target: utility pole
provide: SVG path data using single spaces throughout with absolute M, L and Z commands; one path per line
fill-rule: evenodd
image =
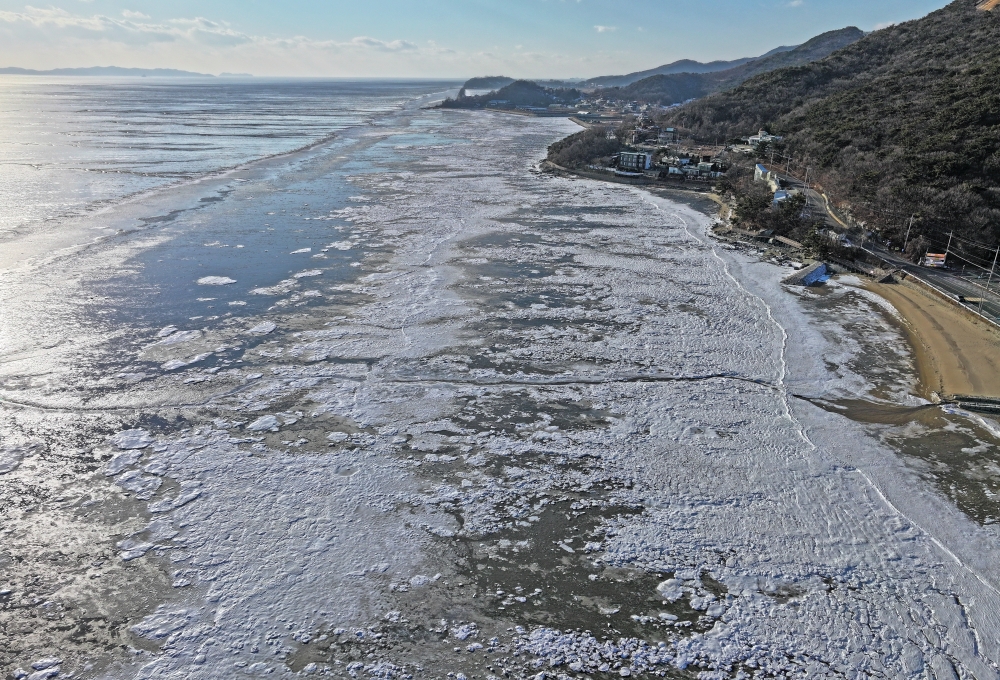
M 906 245 L 907 246 L 910 233 L 915 216 L 915 214 L 913 214 L 910 219 L 903 245 L 902 251 L 905 256 Z
M 946 247 L 945 260 L 945 266 L 947 263 L 947 257 L 950 252 L 950 243 L 952 242 L 953 234 L 953 230 L 951 233 L 950 231 L 948 243 Z
M 988 294 L 990 290 L 990 285 L 993 277 L 997 262 L 998 258 L 1000 258 L 1000 247 L 998 247 L 990 272 L 990 274 L 986 288 L 986 294 Z M 979 313 L 982 314 L 983 297 L 981 295 L 979 305 Z
M 805 178 L 804 182 L 806 187 L 809 188 L 809 183 L 808 179 L 811 168 L 807 167 L 806 169 Z

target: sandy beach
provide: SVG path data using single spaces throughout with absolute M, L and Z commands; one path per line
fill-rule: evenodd
M 920 377 L 923 396 L 928 397 L 932 391 L 942 395 L 965 395 L 1000 397 L 1000 333 L 986 322 L 975 320 L 972 316 L 912 281 L 899 284 L 869 284 L 866 288 L 886 299 L 897 309 L 904 320 L 904 326 L 913 348 Z

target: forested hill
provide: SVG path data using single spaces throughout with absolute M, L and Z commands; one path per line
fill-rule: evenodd
M 802 65 L 820 59 L 861 39 L 865 34 L 855 26 L 822 34 L 795 48 L 776 51 L 761 58 L 749 61 L 724 70 L 710 73 L 680 73 L 652 76 L 615 90 L 608 90 L 606 96 L 622 99 L 635 100 L 668 105 L 682 102 L 736 86 L 756 75 L 789 66 Z
M 581 98 L 581 94 L 578 90 L 570 88 L 546 88 L 534 82 L 521 80 L 514 82 L 488 94 L 476 96 L 465 96 L 465 87 L 461 90 L 457 99 L 448 98 L 440 104 L 440 108 L 458 108 L 469 109 L 484 108 L 491 102 L 502 102 L 501 108 L 511 108 L 519 106 L 544 107 L 554 104 L 567 104 L 575 102 Z
M 763 127 L 784 137 L 787 150 L 798 167 L 811 166 L 813 175 L 834 199 L 848 202 L 856 217 L 898 236 L 913 211 L 919 215 L 913 230 L 926 240 L 917 242 L 930 248 L 952 229 L 965 238 L 1000 244 L 1000 11 L 977 11 L 976 0 L 958 0 L 925 18 L 880 30 L 822 60 L 757 76 L 733 90 L 715 94 L 666 114 L 663 122 L 689 131 L 704 140 L 748 135 Z

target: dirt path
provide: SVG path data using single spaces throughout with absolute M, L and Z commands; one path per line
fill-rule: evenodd
M 901 284 L 868 284 L 869 289 L 889 301 L 905 320 L 906 329 L 914 348 L 924 396 L 929 396 L 932 391 L 944 395 L 967 395 L 1000 397 L 1000 332 L 985 322 L 976 320 L 953 305 L 915 284 L 905 282 Z

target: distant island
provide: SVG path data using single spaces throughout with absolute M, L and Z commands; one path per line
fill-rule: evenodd
M 173 69 L 157 69 L 127 68 L 112 66 L 106 67 L 63 68 L 47 70 L 37 70 L 14 67 L 0 68 L 0 75 L 64 76 L 102 76 L 125 77 L 187 77 L 210 78 L 214 75 Z M 230 77 L 237 76 L 247 78 L 247 74 L 223 74 Z

